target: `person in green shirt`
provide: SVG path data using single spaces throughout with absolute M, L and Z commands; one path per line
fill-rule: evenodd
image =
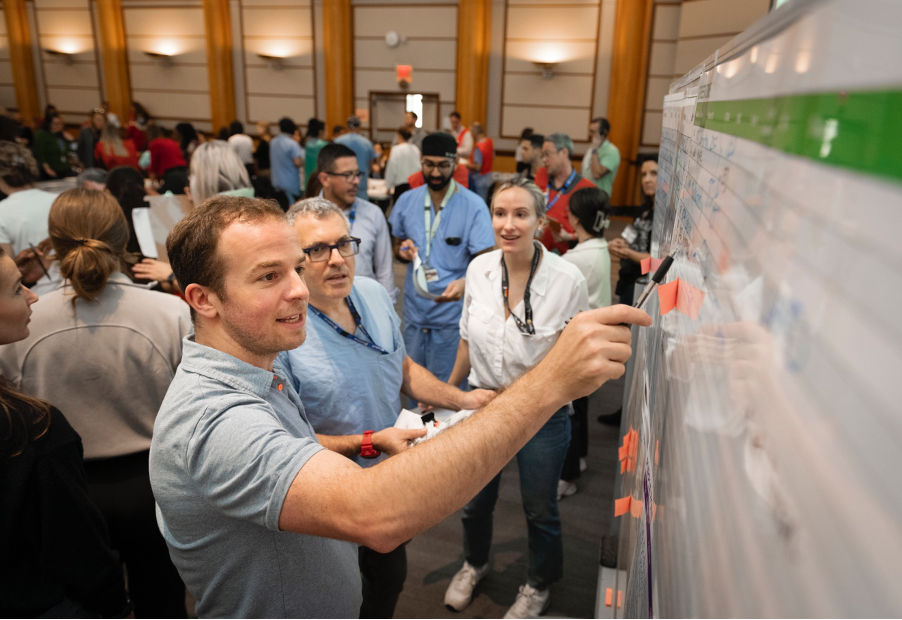
M 610 124 L 606 118 L 601 117 L 593 119 L 590 123 L 590 132 L 591 144 L 582 161 L 581 171 L 582 176 L 594 182 L 598 188 L 604 191 L 610 196 L 620 162 L 620 153 L 617 147 L 607 140 L 610 129 Z
M 64 126 L 62 118 L 58 115 L 49 115 L 45 120 L 41 130 L 36 131 L 34 142 L 34 152 L 40 166 L 42 179 L 50 179 L 66 177 L 76 175 L 69 163 L 68 156 L 70 140 L 64 135 Z
M 321 134 L 325 128 L 324 122 L 316 118 L 312 118 L 308 120 L 306 139 L 304 140 L 305 150 L 305 179 L 310 179 L 314 173 L 319 153 L 328 142 L 321 138 Z

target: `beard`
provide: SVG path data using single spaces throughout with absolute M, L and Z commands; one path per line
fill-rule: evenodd
M 430 189 L 434 191 L 440 191 L 446 188 L 449 184 L 453 175 L 453 171 L 446 176 L 443 175 L 439 177 L 430 176 L 426 178 L 427 184 Z

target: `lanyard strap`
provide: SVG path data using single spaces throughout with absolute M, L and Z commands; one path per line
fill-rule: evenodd
M 356 216 L 356 198 L 355 201 L 352 205 L 348 213 L 346 214 L 348 219 L 351 226 L 354 224 Z M 350 228 L 349 231 L 350 233 Z
M 556 204 L 562 194 L 566 194 L 576 175 L 576 171 L 573 170 L 567 180 L 562 187 L 558 192 L 554 198 L 548 203 L 546 208 L 546 212 L 550 211 L 552 207 Z M 551 179 L 549 182 L 549 194 L 551 190 Z
M 354 320 L 356 326 L 370 341 L 364 340 L 353 334 L 349 333 L 336 323 L 330 318 L 313 306 L 309 305 L 310 310 L 336 331 L 342 336 L 385 355 L 390 354 L 387 350 L 376 344 L 363 325 L 361 317 L 349 296 L 345 299 Z
M 438 212 L 435 217 L 434 221 L 432 221 L 432 203 L 430 194 L 427 187 L 424 203 L 424 221 L 426 244 L 426 258 L 425 262 L 428 266 L 431 253 L 431 244 L 440 224 L 442 212 L 453 194 L 456 190 L 456 182 L 452 178 L 451 180 L 442 201 Z
M 509 303 L 509 280 L 506 265 L 503 254 L 501 259 L 502 273 L 502 290 L 504 305 L 511 317 L 513 317 L 518 328 L 523 333 L 531 335 L 536 334 L 532 319 L 532 310 L 530 302 L 530 286 L 537 269 L 541 255 L 541 251 L 538 245 L 534 245 L 534 253 L 532 261 L 531 268 L 524 292 L 523 298 L 525 309 L 525 322 L 515 315 L 511 309 Z

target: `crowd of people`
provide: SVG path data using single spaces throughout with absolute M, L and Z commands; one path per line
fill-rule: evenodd
M 465 127 L 453 111 L 446 131 L 426 131 L 408 111 L 391 144 L 373 144 L 356 116 L 327 141 L 325 122 L 310 118 L 304 135 L 288 116 L 251 137 L 237 120 L 213 138 L 182 122 L 169 132 L 136 102 L 124 124 L 102 104 L 74 134 L 51 105 L 35 134 L 12 119 L 0 117 L 0 489 L 0 549 L 21 560 L 0 584 L 0 609 L 17 616 L 186 617 L 185 588 L 193 595 L 199 617 L 391 617 L 407 576 L 406 542 L 462 507 L 464 564 L 452 579 L 442 602 L 458 612 L 468 607 L 478 583 L 490 573 L 493 513 L 503 466 L 516 457 L 528 534 L 528 572 L 505 617 L 536 617 L 550 604 L 550 587 L 564 576 L 560 500 L 574 494 L 586 465 L 588 396 L 605 381 L 619 377 L 630 354 L 628 324 L 650 325 L 646 313 L 626 306 L 641 275 L 638 263 L 649 255 L 657 165 L 653 157 L 640 163 L 643 205 L 612 208 L 609 195 L 621 161 L 606 118 L 591 121 L 591 144 L 577 170 L 570 136 L 525 130 L 517 147 L 517 173 L 497 174 L 494 145 L 481 122 Z M 167 260 L 143 256 L 135 218 L 149 194 L 184 194 L 194 207 L 167 235 Z M 476 412 L 420 444 L 427 431 L 395 428 L 402 407 Z M 635 217 L 624 238 L 605 240 L 612 213 Z M 370 200 L 367 179 L 383 179 L 391 198 L 387 209 Z M 394 264 L 407 265 L 399 318 Z M 41 182 L 73 176 L 71 188 L 55 192 Z M 611 256 L 620 259 L 620 279 L 612 291 Z

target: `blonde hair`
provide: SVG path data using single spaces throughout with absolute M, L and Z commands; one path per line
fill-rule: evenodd
M 229 143 L 221 140 L 212 140 L 199 145 L 192 155 L 190 162 L 189 184 L 194 203 L 199 204 L 214 195 L 227 191 L 251 187 L 251 182 L 244 164 Z
M 121 208 L 109 192 L 78 188 L 74 188 L 61 193 L 52 204 L 48 220 L 50 238 L 60 264 L 60 272 L 71 284 L 74 290 L 73 309 L 78 298 L 91 302 L 103 291 L 111 274 L 123 268 L 126 247 L 129 237 L 129 228 Z
M 123 157 L 130 155 L 120 136 L 118 128 L 110 124 L 105 124 L 101 131 L 100 142 L 103 146 L 105 151 L 113 155 Z

